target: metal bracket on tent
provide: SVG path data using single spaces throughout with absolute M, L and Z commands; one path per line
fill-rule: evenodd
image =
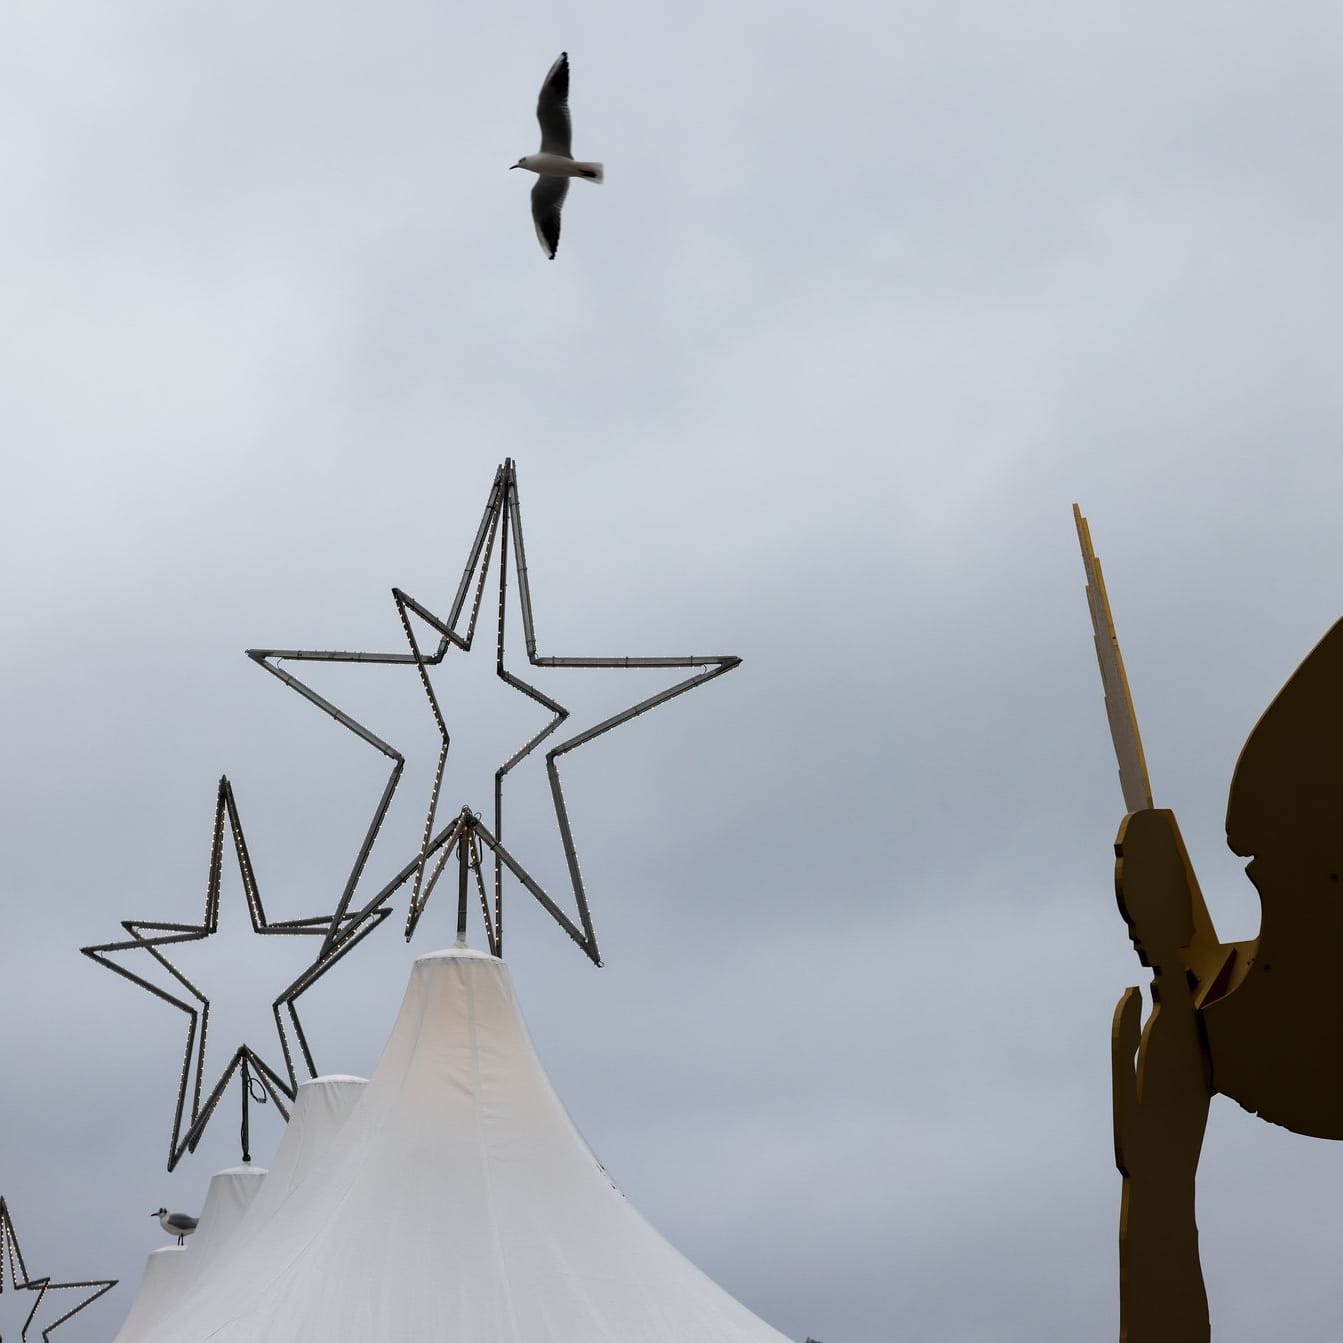
M 299 1084 L 287 1022 L 309 1077 L 318 1075 L 297 1010 L 297 999 L 384 920 L 391 910 L 379 911 L 345 936 L 333 950 L 323 951 L 271 1004 L 284 1062 L 284 1076 L 245 1043 L 238 1046 L 207 1096 L 202 1100 L 210 1002 L 207 996 L 166 958 L 164 946 L 207 938 L 217 932 L 226 822 L 230 833 L 254 932 L 259 935 L 326 936 L 330 920 L 327 915 L 273 922 L 267 921 L 230 782 L 223 776 L 218 786 L 204 914 L 200 924 L 122 920 L 130 939 L 82 948 L 82 953 L 188 1015 L 187 1034 L 169 1149 L 168 1170 L 173 1171 L 184 1154 L 194 1151 L 235 1073 L 240 1077 L 243 1110 L 242 1141 L 244 1163 L 250 1160 L 247 1109 L 250 1100 L 263 1102 L 268 1095 L 285 1121 Z M 114 956 L 135 951 L 146 951 L 190 996 L 181 997 L 126 967 Z M 188 1091 L 192 1098 L 187 1116 Z
M 358 850 L 323 943 L 322 955 L 334 954 L 349 938 L 362 935 L 366 919 L 386 913 L 388 901 L 406 882 L 413 882 L 405 932 L 408 940 L 447 861 L 457 851 L 463 870 L 475 871 L 491 952 L 503 953 L 503 872 L 509 870 L 598 966 L 601 962 L 561 784 L 558 759 L 634 718 L 737 667 L 741 659 L 735 655 L 639 657 L 559 657 L 538 655 L 518 496 L 516 465 L 508 458 L 498 469 L 450 610 L 442 619 L 400 589 L 391 590 L 410 652 L 251 649 L 247 656 L 392 761 L 390 773 Z M 542 668 L 629 669 L 698 669 L 692 674 L 550 748 L 545 757 L 551 795 L 578 916 L 575 924 L 503 845 L 503 797 L 506 776 L 570 716 L 567 709 L 506 666 L 506 621 L 510 560 L 515 571 L 523 638 L 529 665 Z M 354 896 L 404 770 L 404 755 L 278 664 L 285 661 L 416 665 L 440 735 L 441 744 L 419 853 L 367 901 L 351 913 Z M 496 674 L 508 685 L 551 712 L 550 720 L 494 772 L 493 831 L 466 809 L 439 832 L 433 831 L 451 738 L 427 669 L 442 662 L 450 648 L 471 651 L 496 542 L 498 546 Z M 493 870 L 493 910 L 484 892 L 480 843 L 490 850 Z M 422 651 L 410 620 L 412 614 L 438 635 L 436 646 Z M 459 879 L 459 915 L 465 910 L 465 875 Z
M 21 1330 L 21 1337 L 25 1340 L 47 1294 L 76 1290 L 88 1292 L 76 1305 L 42 1328 L 42 1336 L 45 1341 L 59 1327 L 117 1285 L 117 1280 L 97 1280 L 66 1282 L 55 1282 L 48 1276 L 33 1278 L 28 1274 L 12 1219 L 4 1197 L 0 1195 L 0 1293 L 6 1289 L 6 1278 L 10 1289 L 32 1293 L 32 1304 Z
M 580 946 L 595 945 L 586 903 L 581 906 L 584 929 L 578 928 L 470 809 L 464 808 L 457 818 L 422 852 L 405 924 L 405 936 L 408 941 L 412 937 L 432 891 L 453 853 L 459 856 L 457 932 L 459 944 L 465 941 L 469 902 L 469 876 L 474 873 L 475 889 L 491 954 L 499 956 L 502 950 L 501 909 L 497 890 L 493 914 L 482 873 L 482 843 L 489 848 L 498 865 L 508 869 Z M 421 880 L 425 864 L 437 852 L 438 857 L 427 880 Z

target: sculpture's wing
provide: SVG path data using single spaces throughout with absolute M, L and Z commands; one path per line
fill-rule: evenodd
M 1338 861 L 1323 878 L 1343 902 L 1343 621 L 1337 622 L 1306 657 L 1257 722 L 1238 759 L 1230 791 L 1226 824 L 1228 844 L 1236 854 L 1248 857 L 1272 852 L 1283 860 L 1328 852 Z
M 1228 846 L 1239 855 L 1253 858 L 1246 869 L 1261 899 L 1260 937 L 1239 947 L 1225 990 L 1204 1005 L 1203 1016 L 1217 1088 L 1269 1121 L 1312 1136 L 1343 1140 L 1343 1002 L 1337 990 L 1338 953 L 1343 945 L 1343 624 L 1340 620 L 1312 650 L 1259 719 L 1239 756 L 1230 791 L 1226 821 Z

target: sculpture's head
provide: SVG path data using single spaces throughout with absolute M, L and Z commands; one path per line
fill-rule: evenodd
M 1194 931 L 1193 900 L 1198 899 L 1197 885 L 1172 811 L 1162 809 L 1145 809 L 1126 816 L 1117 843 L 1116 889 L 1118 901 L 1140 961 L 1156 970 L 1183 972 L 1179 953 L 1190 944 Z

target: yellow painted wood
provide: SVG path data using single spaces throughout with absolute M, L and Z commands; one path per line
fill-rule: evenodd
M 1072 505 L 1087 581 L 1086 591 L 1107 712 L 1126 808 L 1130 813 L 1152 808 L 1154 803 L 1141 736 L 1099 558 L 1095 552 L 1089 525 L 1077 504 Z M 1201 988 L 1217 979 L 1227 964 L 1230 949 L 1219 942 L 1210 914 L 1195 881 L 1191 888 L 1193 934 L 1184 952 L 1187 966 L 1194 974 Z
M 1093 547 L 1089 526 L 1078 505 L 1074 504 L 1073 509 L 1087 580 L 1086 594 L 1093 625 L 1096 653 L 1100 670 L 1106 710 L 1119 769 L 1120 780 L 1126 807 L 1130 812 L 1153 806 L 1152 794 L 1138 725 L 1099 560 Z

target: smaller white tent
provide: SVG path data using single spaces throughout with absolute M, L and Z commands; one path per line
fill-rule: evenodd
M 169 1246 L 150 1252 L 143 1280 L 114 1343 L 141 1343 L 154 1329 L 188 1306 L 191 1296 L 225 1264 L 232 1248 L 246 1241 L 311 1169 L 319 1166 L 332 1138 L 346 1119 L 366 1084 L 365 1079 L 333 1075 L 302 1083 L 272 1170 L 247 1165 L 223 1171 L 212 1177 L 196 1231 L 183 1246 Z
M 211 1264 L 227 1253 L 231 1239 L 250 1206 L 258 1197 L 268 1174 L 267 1170 L 248 1164 L 216 1173 L 211 1179 L 196 1231 L 186 1243 L 187 1253 L 183 1262 L 183 1280 L 179 1292 L 185 1292 L 209 1270 Z
M 185 1246 L 173 1245 L 157 1248 L 148 1255 L 142 1280 L 120 1330 L 113 1343 L 137 1343 L 159 1318 L 170 1311 L 177 1296 L 180 1274 L 187 1252 Z
M 169 1315 L 210 1263 L 225 1249 L 232 1234 L 261 1186 L 267 1170 L 248 1165 L 221 1171 L 212 1177 L 199 1219 L 198 1229 L 185 1245 L 163 1247 L 150 1253 L 142 1283 L 114 1343 L 138 1343 L 148 1330 Z

